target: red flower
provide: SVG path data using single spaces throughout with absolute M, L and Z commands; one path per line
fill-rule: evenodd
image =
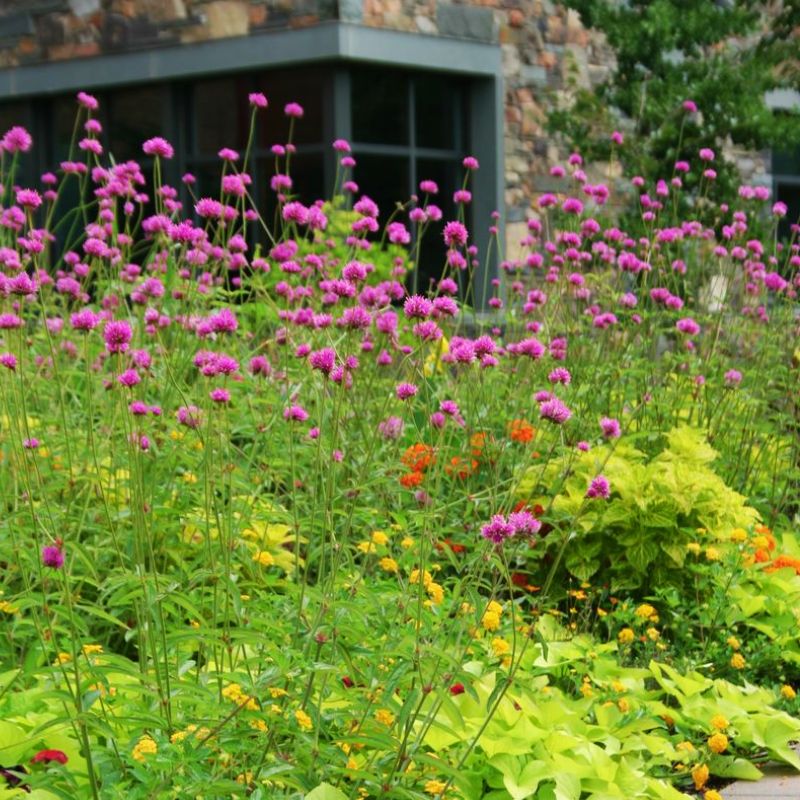
M 57 762 L 61 764 L 66 764 L 68 760 L 67 755 L 62 751 L 54 749 L 45 749 L 40 751 L 31 759 L 31 763 L 44 763 Z
M 462 694 L 465 692 L 465 686 L 461 683 L 456 683 L 451 686 L 449 690 L 450 694 L 454 696 Z
M 344 676 L 340 679 L 342 683 L 345 688 L 351 688 L 355 685 L 354 684 L 353 680 L 348 676 Z

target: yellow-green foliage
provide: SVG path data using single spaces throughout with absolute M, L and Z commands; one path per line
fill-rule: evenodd
M 518 494 L 519 499 L 530 499 L 542 495 L 558 481 L 563 479 L 563 486 L 553 502 L 553 510 L 561 517 L 563 530 L 573 530 L 576 535 L 564 559 L 569 572 L 584 581 L 600 571 L 609 572 L 613 588 L 640 586 L 648 573 L 682 567 L 687 543 L 696 538 L 698 527 L 718 536 L 736 527 L 749 528 L 759 519 L 756 510 L 748 506 L 746 498 L 729 488 L 711 467 L 717 454 L 699 430 L 681 426 L 666 434 L 666 448 L 650 459 L 624 439 L 596 447 L 569 462 L 565 458 L 555 463 L 543 474 L 536 468 L 529 468 L 520 482 Z M 612 494 L 608 500 L 586 500 L 585 493 L 590 482 L 598 473 L 608 477 Z

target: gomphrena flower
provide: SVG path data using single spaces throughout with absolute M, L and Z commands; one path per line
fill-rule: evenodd
M 411 383 L 402 383 L 397 385 L 395 391 L 397 397 L 401 400 L 405 400 L 414 397 L 418 391 L 418 387 Z
M 258 108 L 264 109 L 268 107 L 268 102 L 266 97 L 263 93 L 257 92 L 248 94 L 248 100 L 251 106 Z
M 59 545 L 47 545 L 42 548 L 41 556 L 43 565 L 53 569 L 59 569 L 63 567 L 64 561 L 64 555 Z
M 571 382 L 571 374 L 566 368 L 558 367 L 551 371 L 548 376 L 548 379 L 551 383 L 556 384 L 569 385 Z
M 382 437 L 388 440 L 394 440 L 399 439 L 402 434 L 404 426 L 404 421 L 399 417 L 395 416 L 391 416 L 379 423 L 378 431 Z
M 741 372 L 735 369 L 729 369 L 724 375 L 725 384 L 728 386 L 738 386 L 741 382 L 743 377 Z
M 171 159 L 174 154 L 174 150 L 171 144 L 165 139 L 161 137 L 154 137 L 144 141 L 142 148 L 143 152 L 147 155 L 155 157 L 161 157 L 167 159 Z
M 616 418 L 603 417 L 600 421 L 600 426 L 604 437 L 608 439 L 615 438 L 619 438 L 621 435 L 621 427 L 619 422 Z
M 444 240 L 448 247 L 465 246 L 468 239 L 468 233 L 466 227 L 461 223 L 457 221 L 452 221 L 445 224 L 443 234 Z
M 677 330 L 688 335 L 697 335 L 700 331 L 700 326 L 692 317 L 686 317 L 678 320 L 676 323 Z
M 11 352 L 8 352 L 0 354 L 0 365 L 12 371 L 16 370 L 17 364 L 17 358 Z
M 176 416 L 179 423 L 190 428 L 199 428 L 201 421 L 201 411 L 197 406 L 193 405 L 181 406 L 178 410 Z
M 514 526 L 507 521 L 504 515 L 500 514 L 492 515 L 490 522 L 481 527 L 481 534 L 484 538 L 497 544 L 501 543 L 506 539 L 514 535 L 515 531 Z
M 569 420 L 572 415 L 571 411 L 563 402 L 556 398 L 551 398 L 541 403 L 540 408 L 540 414 L 541 418 L 546 419 L 556 424 L 562 424 Z
M 106 323 L 103 333 L 107 351 L 112 354 L 117 353 L 125 353 L 129 349 L 129 345 L 132 338 L 132 329 L 129 323 L 123 320 L 112 320 Z
M 308 412 L 302 407 L 296 404 L 294 404 L 284 409 L 283 416 L 286 421 L 303 422 L 309 418 Z
M 610 495 L 610 485 L 608 479 L 602 475 L 598 475 L 591 481 L 586 493 L 586 498 L 592 499 L 596 498 L 607 499 Z

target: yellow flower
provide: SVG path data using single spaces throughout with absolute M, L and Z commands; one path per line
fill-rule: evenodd
M 398 573 L 398 565 L 396 561 L 392 558 L 387 556 L 380 559 L 379 564 L 382 569 L 387 572 L 394 573 Z
M 487 611 L 498 614 L 498 616 L 502 614 L 503 610 L 503 606 L 496 601 L 492 600 L 487 604 Z
M 493 652 L 496 657 L 500 657 L 509 653 L 511 649 L 510 645 L 506 640 L 501 637 L 496 637 L 491 640 L 491 645 Z
M 253 556 L 253 561 L 259 564 L 264 567 L 268 567 L 274 565 L 275 561 L 273 556 L 269 551 L 258 550 Z
M 655 642 L 660 639 L 660 633 L 655 627 L 651 627 L 646 630 L 646 634 L 651 641 Z
M 373 543 L 377 545 L 384 546 L 389 543 L 388 537 L 383 531 L 377 530 L 372 533 L 371 539 Z
M 375 544 L 369 541 L 364 541 L 357 544 L 357 549 L 361 552 L 367 554 L 371 554 L 376 552 L 376 548 Z
M 285 689 L 278 687 L 269 687 L 268 691 L 271 697 L 271 698 L 275 699 L 286 695 L 288 693 Z
M 250 722 L 250 727 L 260 732 L 267 732 L 268 728 L 266 722 L 261 719 L 257 719 Z
M 755 549 L 767 549 L 769 546 L 769 541 L 766 536 L 761 535 L 759 536 L 755 536 L 752 541 L 752 544 Z
M 240 774 L 236 777 L 236 782 L 240 784 L 250 784 L 253 779 L 253 772 L 249 770 L 244 773 Z
M 426 588 L 429 595 L 433 603 L 438 604 L 442 604 L 444 597 L 444 592 L 442 586 L 432 581 Z
M 424 786 L 425 793 L 434 796 L 442 794 L 445 789 L 447 784 L 438 780 L 433 779 L 427 781 Z
M 646 620 L 658 615 L 657 614 L 656 609 L 650 604 L 646 603 L 639 605 L 635 611 L 635 615 L 640 618 Z
M 736 528 L 731 531 L 730 537 L 731 541 L 738 543 L 746 541 L 747 537 L 747 533 L 744 529 L 740 528 Z
M 697 542 L 691 542 L 687 544 L 687 550 L 691 553 L 695 555 L 699 554 L 701 550 L 701 545 Z
M 676 745 L 676 750 L 680 751 L 691 752 L 695 751 L 694 745 L 690 741 L 686 740 L 681 742 Z
M 741 645 L 739 641 L 735 636 L 730 636 L 725 642 L 734 650 L 739 650 Z
M 143 735 L 134 747 L 132 753 L 132 758 L 140 762 L 145 762 L 145 755 L 151 755 L 157 753 L 158 748 L 156 742 L 149 735 Z
M 627 627 L 621 630 L 618 635 L 618 640 L 621 644 L 626 645 L 630 644 L 634 641 L 635 637 L 634 631 L 631 628 Z
M 613 690 L 618 693 L 622 693 L 626 691 L 626 688 L 624 684 L 618 680 L 613 680 L 611 686 Z
M 500 626 L 500 615 L 494 611 L 487 610 L 484 614 L 481 621 L 484 629 L 490 631 L 497 630 Z
M 625 698 L 620 698 L 617 703 L 618 708 L 622 713 L 626 713 L 629 711 L 630 707 L 628 700 Z
M 709 747 L 714 753 L 721 754 L 728 748 L 728 738 L 725 734 L 717 732 L 711 735 L 707 741 Z
M 385 709 L 380 709 L 375 712 L 375 719 L 380 723 L 387 726 L 391 726 L 394 722 L 394 715 L 389 710 Z
M 12 604 L 5 600 L 0 600 L 0 612 L 2 612 L 10 615 L 14 614 L 18 612 L 18 608 L 14 607 Z
M 103 647 L 98 644 L 87 644 L 82 646 L 82 651 L 86 656 L 94 654 L 103 653 Z
M 707 790 L 703 796 L 703 800 L 724 800 L 721 794 L 715 790 Z
M 711 718 L 710 723 L 712 727 L 720 731 L 723 731 L 729 727 L 730 723 L 723 715 L 717 714 Z
M 734 653 L 730 660 L 730 664 L 734 669 L 741 670 L 745 668 L 746 662 L 744 658 L 739 652 Z
M 705 551 L 705 556 L 708 561 L 716 561 L 720 560 L 720 553 L 718 549 L 714 547 L 708 547 Z
M 174 744 L 174 743 L 178 743 L 184 740 L 188 735 L 188 731 L 177 731 L 173 733 L 170 737 L 170 742 Z
M 403 549 L 407 549 L 411 548 L 414 544 L 414 540 L 410 537 L 406 536 L 401 540 L 400 544 Z
M 409 584 L 414 585 L 418 584 L 420 579 L 420 569 L 413 569 L 409 576 Z M 422 578 L 423 584 L 426 588 L 433 581 L 431 574 L 425 569 L 422 574 Z
M 786 699 L 790 700 L 796 698 L 796 693 L 792 686 L 788 685 L 782 685 L 781 691 L 781 695 Z
M 300 728 L 305 731 L 310 731 L 313 727 L 313 723 L 309 715 L 301 709 L 296 709 L 294 716 Z
M 695 786 L 695 790 L 701 790 L 708 780 L 709 776 L 709 767 L 705 764 L 699 764 L 692 769 L 691 773 Z
M 583 697 L 588 698 L 593 696 L 593 689 L 588 679 L 584 679 L 581 686 L 579 690 L 583 696 Z

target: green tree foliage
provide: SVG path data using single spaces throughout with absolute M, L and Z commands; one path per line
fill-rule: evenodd
M 553 111 L 549 127 L 591 158 L 608 158 L 612 146 L 608 136 L 616 126 L 625 131 L 626 141 L 618 154 L 629 174 L 638 173 L 649 179 L 671 178 L 676 160 L 695 160 L 700 147 L 712 147 L 718 152 L 714 167 L 719 175 L 710 193 L 717 199 L 726 199 L 737 188 L 739 176 L 735 164 L 721 157 L 720 146 L 728 141 L 748 149 L 800 146 L 800 114 L 770 109 L 764 97 L 770 89 L 800 87 L 796 32 L 800 13 L 792 2 L 778 7 L 748 0 L 627 0 L 566 0 L 566 5 L 578 12 L 584 25 L 602 31 L 616 56 L 616 65 L 608 80 L 593 91 L 579 90 L 571 106 Z M 684 182 L 688 189 L 700 180 L 700 170 L 694 170 Z M 699 113 L 687 113 L 681 105 L 688 98 L 696 103 Z

